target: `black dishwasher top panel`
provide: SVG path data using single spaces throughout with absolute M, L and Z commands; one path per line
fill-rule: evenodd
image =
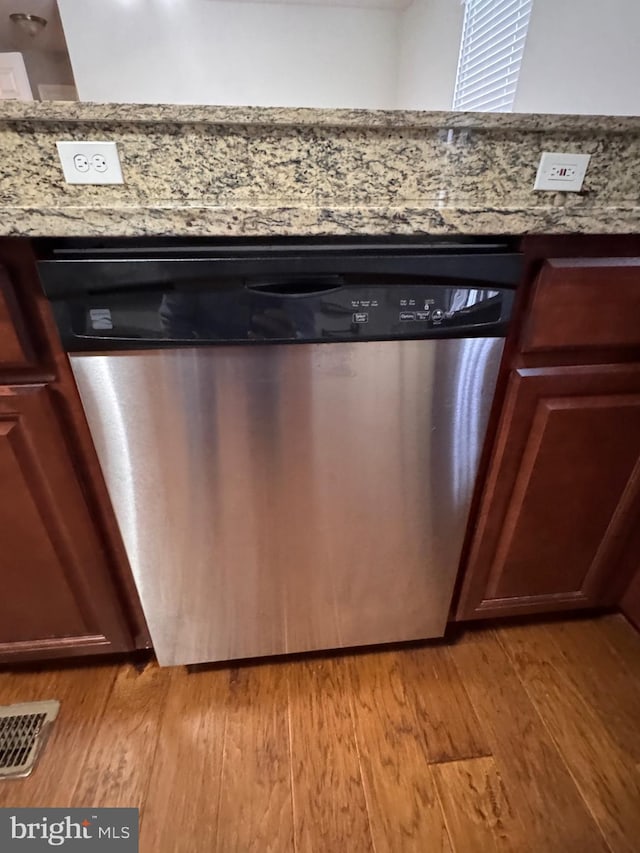
M 359 285 L 324 277 L 296 283 L 295 289 L 282 282 L 237 285 L 219 283 L 212 289 L 158 289 L 73 295 L 54 301 L 54 309 L 65 347 L 69 351 L 145 348 L 170 346 L 261 341 L 296 342 L 320 342 L 442 337 L 499 336 L 506 332 L 514 291 L 498 287 L 458 287 L 451 285 Z

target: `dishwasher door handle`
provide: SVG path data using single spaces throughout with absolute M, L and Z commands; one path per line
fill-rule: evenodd
M 290 279 L 273 279 L 262 281 L 254 281 L 245 284 L 245 289 L 249 292 L 263 296 L 271 296 L 281 298 L 299 298 L 319 296 L 340 290 L 346 285 L 342 276 L 336 276 L 310 277 L 298 277 Z

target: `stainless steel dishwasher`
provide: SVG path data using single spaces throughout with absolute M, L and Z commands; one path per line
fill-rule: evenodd
M 46 252 L 38 267 L 71 362 L 160 664 L 213 661 L 441 636 L 444 631 L 521 259 L 505 244 L 453 245 L 252 245 L 63 247 Z

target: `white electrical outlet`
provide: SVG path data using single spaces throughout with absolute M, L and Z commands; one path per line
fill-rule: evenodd
M 116 142 L 84 142 L 62 141 L 56 143 L 65 181 L 72 184 L 120 184 L 124 183 Z
M 590 160 L 590 155 L 571 153 L 543 152 L 540 161 L 534 185 L 534 190 L 577 192 L 581 190 L 586 171 Z

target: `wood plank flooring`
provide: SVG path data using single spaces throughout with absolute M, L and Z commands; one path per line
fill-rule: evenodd
M 135 806 L 141 809 L 141 850 L 145 853 L 245 852 L 270 853 L 435 853 L 636 851 L 640 836 L 640 636 L 619 615 L 468 630 L 453 644 L 434 643 L 398 649 L 298 658 L 290 661 L 194 669 L 108 664 L 0 672 L 0 704 L 44 698 L 60 698 L 62 710 L 36 771 L 26 780 L 0 782 L 0 806 Z

